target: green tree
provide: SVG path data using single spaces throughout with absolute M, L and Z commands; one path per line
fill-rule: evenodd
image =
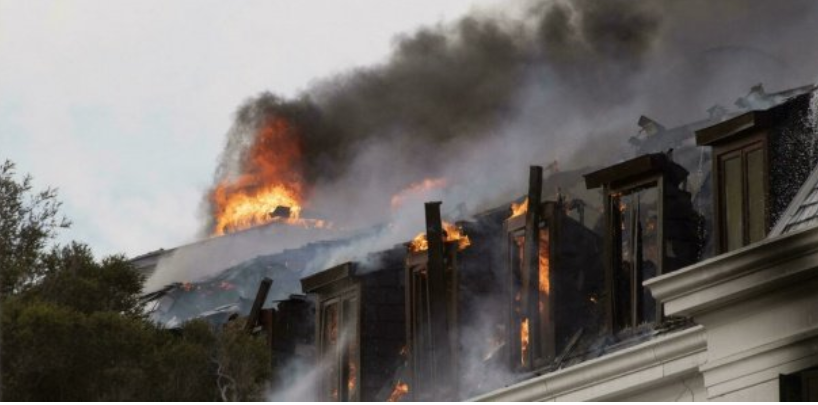
M 59 229 L 68 226 L 68 222 L 59 216 L 60 204 L 53 189 L 32 193 L 30 176 L 17 182 L 13 164 L 6 162 L 0 169 L 0 255 L 0 332 L 0 389 L 4 400 L 25 401 L 86 401 L 95 400 L 118 401 L 196 401 L 260 399 L 270 372 L 269 352 L 263 340 L 249 335 L 240 328 L 230 325 L 217 329 L 203 321 L 193 321 L 174 331 L 161 329 L 144 317 L 139 299 L 143 278 L 121 254 L 96 260 L 88 246 L 74 242 L 64 246 L 47 247 Z
M 56 199 L 56 189 L 50 188 L 36 193 L 32 192 L 32 178 L 26 175 L 20 182 L 16 179 L 15 165 L 7 159 L 0 168 L 0 295 L 4 296 L 21 290 L 30 285 L 40 277 L 40 261 L 47 244 L 55 237 L 58 230 L 70 226 L 70 222 L 58 214 L 62 203 Z

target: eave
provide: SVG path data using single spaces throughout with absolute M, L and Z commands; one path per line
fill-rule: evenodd
M 756 297 L 760 295 L 780 288 L 785 285 L 796 283 L 818 276 L 818 226 L 768 239 L 710 259 L 677 271 L 648 280 L 643 284 L 650 289 L 656 299 L 664 303 L 664 308 L 667 315 L 679 315 L 691 317 L 722 307 L 727 304 Z

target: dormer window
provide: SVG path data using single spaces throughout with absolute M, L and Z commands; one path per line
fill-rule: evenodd
M 809 93 L 791 99 L 775 107 L 760 111 L 752 111 L 695 132 L 698 146 L 712 146 L 714 221 L 716 253 L 725 253 L 764 239 L 807 177 L 816 160 L 813 131 L 804 125 L 809 106 Z
M 507 249 L 507 265 L 510 282 L 509 289 L 510 311 L 507 342 L 512 370 L 527 372 L 548 367 L 558 359 L 576 335 L 596 321 L 593 316 L 595 303 L 601 281 L 601 238 L 568 215 L 568 205 L 562 200 L 531 203 L 540 200 L 542 179 L 542 168 L 533 165 L 530 173 L 528 198 L 524 203 L 511 205 L 512 215 L 504 221 Z M 581 207 L 581 203 L 570 204 Z
M 688 175 L 687 171 L 663 154 L 649 154 L 603 169 L 585 176 L 588 189 L 602 187 L 605 201 L 606 291 L 607 323 L 610 330 L 615 332 L 625 328 L 660 321 L 663 314 L 659 306 L 642 284 L 647 279 L 678 269 L 695 261 L 698 257 L 699 247 L 697 231 L 700 224 L 700 218 L 691 207 L 690 194 L 680 187 Z
M 361 307 L 361 286 L 354 277 L 355 269 L 353 264 L 347 263 L 301 280 L 304 291 L 317 297 L 317 327 L 316 340 L 320 362 L 323 372 L 320 381 L 320 401 L 360 401 L 359 383 L 361 374 L 360 365 L 360 327 L 359 323 Z

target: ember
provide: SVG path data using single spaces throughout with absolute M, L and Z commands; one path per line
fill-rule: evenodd
M 350 360 L 348 367 L 349 374 L 347 384 L 348 392 L 350 397 L 353 397 L 356 389 L 357 383 L 357 367 L 354 361 Z
M 445 233 L 445 242 L 458 242 L 458 250 L 463 250 L 470 246 L 471 242 L 468 236 L 465 234 L 461 228 L 455 225 L 444 221 L 443 226 Z M 428 241 L 425 233 L 420 233 L 410 242 L 409 249 L 413 252 L 419 252 L 428 250 Z
M 397 402 L 401 400 L 405 395 L 409 393 L 409 388 L 408 384 L 398 381 L 388 399 L 387 398 L 387 402 Z

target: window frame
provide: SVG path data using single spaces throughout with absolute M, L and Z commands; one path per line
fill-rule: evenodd
M 813 380 L 818 380 L 818 367 L 812 367 L 800 371 L 788 374 L 779 374 L 779 401 L 784 402 L 812 402 L 818 400 L 818 391 L 810 392 L 808 381 Z
M 504 232 L 506 244 L 506 260 L 508 271 L 507 280 L 509 311 L 507 338 L 509 350 L 508 357 L 514 371 L 530 371 L 545 366 L 556 357 L 555 320 L 555 302 L 553 292 L 543 296 L 538 288 L 537 303 L 545 307 L 545 312 L 537 314 L 539 322 L 531 322 L 531 314 L 525 314 L 526 307 L 516 300 L 518 291 L 522 299 L 526 289 L 523 283 L 525 270 L 523 257 L 517 257 L 519 248 L 525 257 L 524 246 L 518 247 L 515 238 L 525 238 L 525 214 L 506 219 L 504 223 Z M 557 230 L 557 221 L 554 202 L 546 201 L 535 207 L 539 210 L 537 226 L 538 237 L 538 257 L 542 241 L 543 232 L 548 235 L 549 285 L 553 282 L 553 273 L 559 266 L 556 258 Z M 522 351 L 520 339 L 520 325 L 523 318 L 529 318 L 529 342 L 528 363 L 522 364 Z M 529 204 L 529 210 L 533 205 Z
M 741 174 L 742 227 L 741 231 L 742 239 L 740 246 L 731 250 L 739 249 L 750 244 L 750 214 L 749 185 L 751 181 L 749 175 L 748 154 L 758 150 L 762 151 L 762 177 L 761 182 L 764 201 L 763 223 L 764 235 L 768 235 L 770 231 L 769 161 L 769 151 L 766 133 L 762 130 L 754 134 L 741 139 L 714 147 L 712 162 L 713 183 L 713 189 L 715 204 L 714 218 L 717 254 L 722 254 L 731 251 L 728 246 L 726 216 L 727 208 L 724 201 L 725 183 L 725 178 L 724 162 L 731 158 L 738 156 L 740 160 Z
M 445 343 L 451 346 L 451 364 L 441 368 L 432 368 L 432 376 L 417 377 L 423 374 L 421 369 L 431 366 L 424 361 L 431 352 L 429 347 L 417 347 L 420 341 L 417 337 L 421 330 L 431 330 L 432 317 L 424 314 L 418 315 L 421 310 L 431 310 L 423 307 L 424 301 L 417 292 L 424 284 L 427 288 L 426 305 L 431 297 L 428 290 L 428 255 L 426 251 L 408 253 L 405 260 L 406 342 L 409 360 L 411 394 L 414 401 L 421 401 L 435 399 L 428 396 L 435 394 L 434 388 L 435 373 L 442 378 L 451 380 L 455 387 L 455 393 L 457 381 L 442 374 L 458 375 L 459 353 L 455 349 L 458 345 L 454 342 L 459 342 L 458 325 L 458 304 L 459 299 L 458 282 L 458 248 L 456 242 L 444 242 L 444 267 L 446 283 L 446 300 L 448 312 L 449 341 Z M 427 329 L 422 329 L 424 322 Z M 420 282 L 421 278 L 426 281 Z
M 359 283 L 355 284 L 335 290 L 329 293 L 321 294 L 317 308 L 318 313 L 316 318 L 319 361 L 327 361 L 327 343 L 325 339 L 326 313 L 326 308 L 337 303 L 338 313 L 338 329 L 340 334 L 347 327 L 344 307 L 346 302 L 353 302 L 352 311 L 355 315 L 355 324 L 353 330 L 355 334 L 354 340 L 336 354 L 337 358 L 330 360 L 337 363 L 339 370 L 339 380 L 334 382 L 330 381 L 328 366 L 322 374 L 321 383 L 321 390 L 324 401 L 335 401 L 328 394 L 333 386 L 337 386 L 339 394 L 337 401 L 342 402 L 360 401 L 361 389 L 361 311 L 362 288 Z M 349 369 L 345 366 L 352 360 L 357 366 L 355 372 L 356 389 L 351 396 L 344 381 L 349 381 Z M 349 352 L 349 344 L 357 348 L 354 359 L 350 359 Z
M 607 222 L 607 228 L 606 237 L 611 239 L 606 245 L 607 272 L 611 280 L 607 283 L 606 292 L 611 296 L 609 300 L 611 307 L 611 329 L 616 332 L 630 326 L 635 327 L 640 325 L 643 317 L 637 304 L 639 296 L 644 294 L 645 288 L 642 284 L 631 281 L 628 291 L 628 313 L 617 310 L 617 306 L 625 302 L 616 294 L 616 274 L 617 264 L 621 262 L 621 246 L 622 230 L 620 226 L 620 214 L 618 209 L 613 209 L 614 198 L 647 189 L 655 188 L 657 195 L 657 229 L 656 234 L 658 249 L 660 253 L 657 258 L 655 278 L 665 273 L 666 243 L 664 236 L 664 228 L 665 178 L 663 174 L 658 174 L 648 175 L 636 180 L 624 182 L 617 182 L 604 186 L 605 206 Z M 663 306 L 657 301 L 655 305 L 656 311 L 652 324 L 661 323 L 664 315 Z M 632 272 L 630 276 L 633 281 L 636 277 L 636 273 Z

